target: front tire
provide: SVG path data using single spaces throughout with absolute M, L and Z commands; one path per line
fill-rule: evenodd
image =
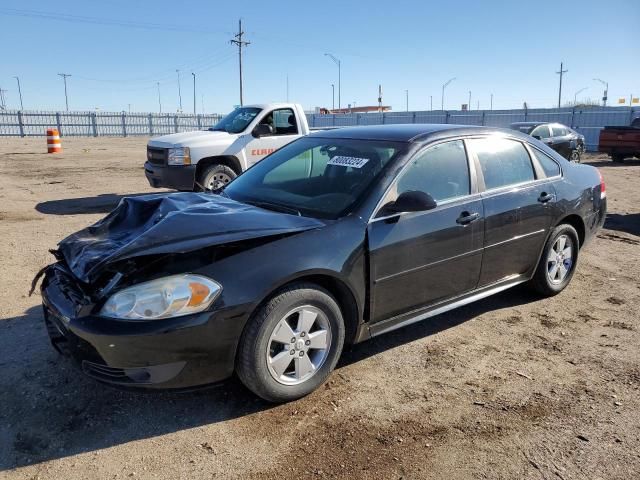
M 228 166 L 223 164 L 214 164 L 205 168 L 200 176 L 200 185 L 202 189 L 213 191 L 224 187 L 237 176 L 236 172 Z
M 276 403 L 292 401 L 310 393 L 322 385 L 337 363 L 344 344 L 345 330 L 342 313 L 335 299 L 325 290 L 315 284 L 299 283 L 283 289 L 262 306 L 248 323 L 240 341 L 236 369 L 238 376 L 247 388 L 265 400 Z
M 571 152 L 569 160 L 576 163 L 580 163 L 581 161 L 581 154 L 580 150 L 576 149 L 575 149 L 571 151 Z
M 547 297 L 558 295 L 570 282 L 577 266 L 579 247 L 579 239 L 576 231 L 570 224 L 561 224 L 554 229 L 546 243 L 540 260 L 530 284 L 540 294 Z

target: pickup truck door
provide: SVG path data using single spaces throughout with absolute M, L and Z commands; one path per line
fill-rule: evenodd
M 299 123 L 293 109 L 288 108 L 272 110 L 262 117 L 259 124 L 266 124 L 271 126 L 274 133 L 258 138 L 249 135 L 249 140 L 244 148 L 248 167 L 263 159 L 267 155 L 298 138 L 300 135 Z

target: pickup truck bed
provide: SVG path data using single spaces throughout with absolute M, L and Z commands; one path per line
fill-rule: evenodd
M 629 157 L 635 157 L 640 158 L 640 127 L 633 126 L 629 127 L 621 126 L 609 126 L 600 131 L 598 151 L 610 155 L 614 162 L 620 162 Z

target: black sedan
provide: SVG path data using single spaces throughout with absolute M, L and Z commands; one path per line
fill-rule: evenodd
M 596 168 L 569 162 L 532 137 L 508 130 L 446 125 L 401 125 L 336 129 L 305 136 L 270 155 L 217 193 L 158 194 L 124 199 L 114 211 L 98 223 L 64 239 L 54 253 L 58 261 L 46 269 L 41 288 L 46 322 L 53 346 L 76 359 L 85 373 L 100 381 L 119 386 L 154 388 L 189 388 L 223 380 L 235 372 L 249 389 L 271 402 L 287 401 L 306 395 L 323 383 L 335 366 L 345 344 L 358 342 L 425 319 L 526 282 L 544 296 L 556 295 L 567 286 L 575 272 L 580 251 L 604 222 L 606 202 L 604 182 Z
M 566 126 L 558 123 L 532 122 L 518 122 L 511 124 L 511 128 L 532 136 L 546 144 L 565 158 L 571 161 L 580 162 L 581 156 L 586 151 L 585 142 L 585 136 Z

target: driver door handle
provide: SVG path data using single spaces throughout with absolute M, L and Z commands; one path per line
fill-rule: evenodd
M 464 210 L 456 220 L 456 224 L 457 223 L 461 225 L 466 225 L 471 223 L 476 220 L 480 217 L 480 214 L 476 212 L 472 213 L 469 212 Z

